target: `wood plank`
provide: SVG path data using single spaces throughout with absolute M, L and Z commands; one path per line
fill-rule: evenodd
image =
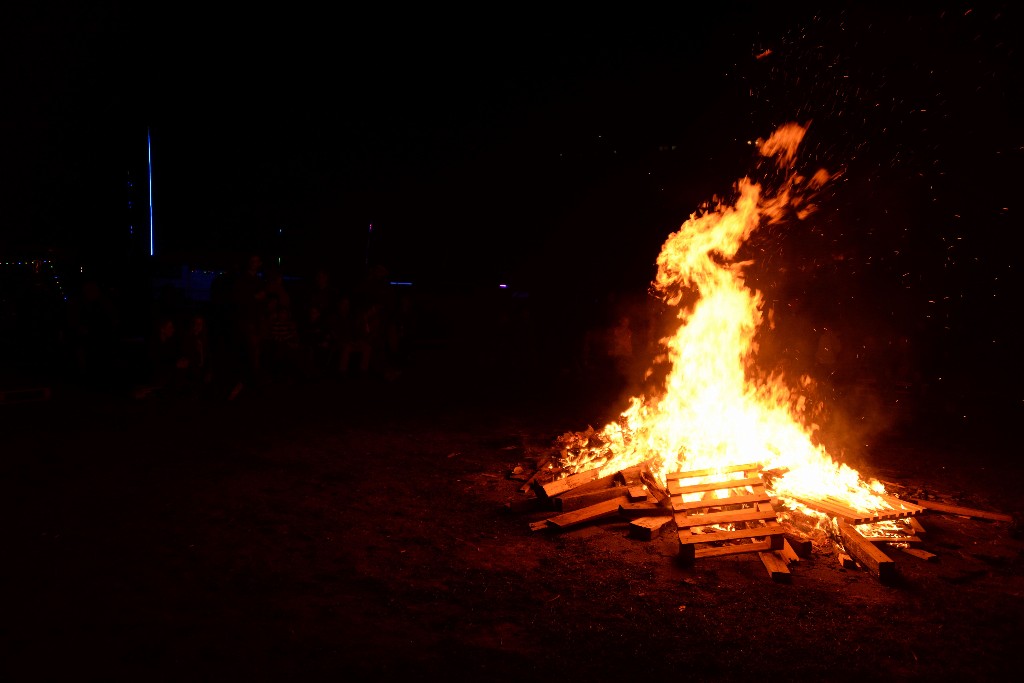
M 611 474 L 578 484 L 566 491 L 556 494 L 548 494 L 555 497 L 555 508 L 567 511 L 605 500 L 599 492 L 606 492 L 618 489 L 617 495 L 624 494 L 623 488 L 641 485 L 640 473 L 648 466 L 646 462 L 642 464 L 630 467 Z M 591 493 L 595 494 L 591 502 L 579 501 L 566 505 L 559 506 L 558 499 L 567 499 L 571 496 L 580 496 Z
M 862 514 L 855 510 L 847 506 L 820 499 L 805 498 L 794 496 L 794 499 L 815 510 L 843 520 L 850 524 L 859 524 L 877 520 L 870 514 Z
M 619 505 L 628 504 L 629 500 L 625 495 L 616 498 L 597 503 L 588 507 L 554 516 L 547 520 L 548 525 L 559 529 L 563 529 L 580 524 L 605 518 L 619 516 Z
M 934 562 L 938 560 L 938 556 L 930 552 L 915 548 L 900 548 L 905 553 L 929 562 Z
M 920 522 L 916 517 L 909 517 L 908 521 L 915 534 L 920 535 L 926 534 L 926 529 Z
M 653 516 L 663 516 L 667 515 L 666 509 L 658 503 L 641 501 L 641 502 L 632 501 L 619 506 L 619 513 L 624 517 L 632 519 Z
M 787 562 L 800 562 L 800 557 L 789 543 L 784 534 L 783 547 L 780 551 L 778 551 Z
M 913 499 L 913 502 L 929 511 L 948 513 L 967 517 L 999 521 L 1012 522 L 1013 518 L 1011 515 L 990 511 L 946 504 L 932 501 L 917 499 Z
M 593 469 L 587 471 L 581 472 L 541 485 L 536 485 L 533 487 L 539 496 L 553 497 L 572 489 L 599 478 L 600 469 Z
M 923 539 L 915 536 L 903 536 L 897 537 L 881 535 L 864 535 L 862 534 L 867 541 L 874 543 L 917 543 L 922 542 Z
M 614 474 L 615 481 L 621 485 L 626 486 L 632 486 L 641 484 L 641 474 L 645 471 L 649 471 L 649 460 L 621 470 Z
M 724 490 L 742 488 L 763 484 L 763 480 L 759 476 L 750 478 L 722 480 L 715 481 L 683 486 L 678 485 L 676 481 L 669 481 L 667 489 L 671 495 L 681 495 L 700 492 Z
M 687 529 L 681 529 L 678 533 L 680 541 L 678 559 L 683 565 L 690 565 L 699 557 L 712 557 L 763 551 L 775 550 L 774 543 L 776 536 L 760 541 L 753 540 L 746 542 L 742 539 L 736 543 L 725 545 L 704 545 L 699 542 L 681 542 L 693 534 Z
M 636 518 L 631 520 L 629 527 L 629 531 L 630 535 L 645 540 L 652 540 L 661 534 L 663 530 L 673 522 L 673 518 L 667 514 L 663 516 L 653 516 Z
M 536 468 L 532 476 L 527 479 L 524 484 L 520 487 L 520 491 L 525 493 L 525 492 L 529 491 L 539 475 L 543 472 L 545 468 L 551 459 L 551 456 L 543 456 L 536 464 Z
M 798 534 L 792 531 L 786 531 L 784 535 L 785 540 L 799 558 L 807 558 L 811 556 L 813 549 L 813 545 L 811 539 Z
M 567 490 L 558 492 L 552 496 L 557 496 L 580 495 L 597 491 L 604 491 L 618 485 L 614 473 L 606 475 L 590 480 L 581 482 L 576 484 Z
M 837 518 L 849 524 L 854 525 L 906 518 L 915 513 L 909 510 L 896 510 L 865 512 L 856 510 L 834 499 L 830 500 L 815 498 L 807 498 L 794 496 L 795 499 L 810 508 Z
M 884 583 L 895 580 L 897 575 L 895 562 L 873 544 L 865 539 L 855 527 L 840 520 L 838 526 L 846 551 L 859 562 L 866 567 Z
M 739 543 L 731 545 L 722 546 L 696 547 L 694 552 L 695 558 L 702 558 L 723 556 L 753 552 L 759 552 L 772 550 L 772 542 L 769 540 L 746 543 Z
M 791 573 L 784 558 L 779 553 L 779 551 L 760 551 L 758 554 L 768 573 L 772 580 L 776 582 L 787 583 L 791 582 Z
M 841 517 L 850 524 L 861 524 L 889 520 L 902 519 L 921 512 L 921 507 L 904 504 L 902 500 L 884 496 L 880 496 L 889 504 L 893 506 L 891 509 L 885 510 L 861 511 L 851 507 L 842 499 L 827 494 L 819 498 L 808 500 L 817 502 L 822 505 L 833 507 L 840 513 L 836 515 Z
M 856 562 L 848 554 L 844 553 L 838 553 L 837 558 L 838 563 L 845 569 L 856 569 L 857 567 Z
M 538 531 L 545 530 L 551 528 L 548 524 L 546 520 L 541 520 L 537 521 L 529 522 L 529 527 L 531 531 Z
M 770 522 L 766 525 L 753 528 L 741 529 L 730 531 L 721 531 L 704 534 L 694 534 L 687 529 L 685 537 L 681 530 L 679 535 L 681 544 L 691 544 L 708 543 L 746 538 L 767 537 L 775 535 L 781 536 L 784 528 L 777 522 Z
M 922 507 L 907 500 L 884 494 L 880 497 L 896 509 L 908 511 L 907 517 L 918 514 L 923 511 Z
M 640 485 L 628 486 L 626 493 L 630 500 L 635 502 L 648 500 L 649 496 L 647 489 Z
M 715 507 L 721 507 L 731 505 L 752 503 L 769 502 L 771 498 L 765 493 L 754 493 L 717 499 L 712 503 L 705 501 L 684 502 L 680 500 L 673 498 L 672 505 L 673 510 L 678 511 Z
M 627 488 L 620 486 L 613 486 L 608 488 L 579 494 L 574 490 L 561 496 L 550 499 L 555 509 L 565 512 L 581 509 L 597 503 L 627 495 Z
M 682 471 L 671 473 L 666 475 L 666 480 L 676 480 L 730 473 L 737 472 L 758 471 L 761 469 L 761 465 L 757 463 L 747 463 L 749 464 L 736 465 L 687 471 Z
M 649 493 L 653 495 L 658 501 L 667 505 L 670 504 L 671 497 L 653 474 L 648 469 L 641 472 L 640 477 L 642 484 L 646 486 Z
M 737 510 L 703 514 L 677 514 L 675 518 L 678 526 L 685 527 L 706 526 L 725 523 L 764 520 L 777 518 L 774 510 L 766 511 L 754 509 Z

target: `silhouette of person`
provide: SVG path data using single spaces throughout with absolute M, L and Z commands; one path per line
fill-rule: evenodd
M 188 326 L 181 336 L 180 355 L 185 364 L 184 373 L 184 388 L 193 395 L 201 393 L 210 383 L 212 379 L 212 365 L 210 353 L 210 345 L 205 316 L 199 313 L 191 315 Z
M 257 383 L 260 377 L 261 365 L 261 353 L 266 331 L 265 307 L 266 293 L 262 276 L 262 260 L 259 255 L 253 254 L 248 257 L 245 268 L 239 275 L 232 286 L 231 303 L 234 335 L 240 354 L 240 375 L 229 397 L 234 399 L 245 386 Z
M 181 345 L 175 322 L 171 315 L 163 314 L 158 319 L 155 331 L 151 338 L 148 353 L 149 371 L 146 383 L 134 392 L 136 399 L 151 396 L 169 397 L 179 393 L 184 383 L 184 374 L 189 364 L 182 354 Z
M 71 302 L 68 311 L 68 330 L 74 364 L 79 377 L 86 384 L 92 386 L 108 385 L 113 379 L 116 340 L 120 322 L 116 308 L 95 279 L 88 279 L 83 283 L 80 295 Z

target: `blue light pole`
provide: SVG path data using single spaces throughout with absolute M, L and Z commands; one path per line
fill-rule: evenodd
M 147 153 L 149 189 L 149 255 L 152 257 L 155 253 L 154 230 L 153 207 L 153 179 L 152 168 L 151 139 L 150 130 L 147 126 Z

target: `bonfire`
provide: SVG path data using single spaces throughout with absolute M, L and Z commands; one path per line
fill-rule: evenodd
M 808 127 L 790 122 L 758 145 L 761 154 L 774 159 L 785 179 L 777 193 L 766 197 L 760 185 L 745 177 L 736 184 L 738 197 L 732 205 L 719 204 L 691 217 L 666 240 L 657 259 L 658 270 L 652 289 L 679 312 L 676 333 L 660 341 L 670 368 L 660 395 L 632 397 L 620 418 L 593 432 L 571 432 L 562 437 L 565 470 L 572 473 L 595 468 L 607 474 L 645 461 L 664 483 L 666 473 L 702 469 L 715 471 L 745 463 L 757 463 L 763 469 L 780 473 L 771 479 L 771 493 L 795 504 L 802 499 L 834 498 L 859 511 L 892 510 L 881 482 L 864 479 L 855 469 L 837 462 L 815 438 L 817 426 L 807 420 L 807 395 L 788 387 L 782 374 L 763 374 L 754 367 L 755 335 L 764 322 L 762 293 L 748 287 L 743 272 L 750 263 L 735 260 L 739 249 L 759 226 L 794 213 L 803 219 L 814 209 L 810 199 L 831 177 L 823 168 L 809 178 L 793 171 L 797 149 Z

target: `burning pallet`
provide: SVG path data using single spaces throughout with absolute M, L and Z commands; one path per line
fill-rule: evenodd
M 545 512 L 545 518 L 529 523 L 532 530 L 562 531 L 597 521 L 628 520 L 630 536 L 648 541 L 657 538 L 667 528 L 674 525 L 679 543 L 679 560 L 687 565 L 704 558 L 756 553 L 774 581 L 790 581 L 789 566 L 812 554 L 811 541 L 803 533 L 778 519 L 777 503 L 767 491 L 761 466 L 755 463 L 718 468 L 671 473 L 662 487 L 645 463 L 609 475 L 601 476 L 597 469 L 566 475 L 552 468 L 543 475 L 541 466 L 527 479 L 521 490 L 534 492 L 534 498 L 508 503 L 508 510 L 518 512 Z M 905 554 L 927 561 L 935 561 L 936 555 L 911 546 L 921 541 L 926 529 L 916 517 L 925 512 L 939 512 L 999 521 L 1012 521 L 1009 515 L 920 500 L 911 501 L 891 496 L 883 496 L 892 509 L 865 513 L 827 496 L 820 499 L 799 499 L 807 507 L 829 515 L 836 520 L 837 557 L 845 558 L 844 567 L 863 566 L 885 583 L 896 578 L 896 563 L 881 548 L 898 546 Z M 895 534 L 872 532 L 870 525 L 883 520 L 900 522 L 903 530 Z
M 678 472 L 667 475 L 666 479 L 680 544 L 680 560 L 689 563 L 698 558 L 753 552 L 782 550 L 784 529 L 778 520 L 757 464 L 748 464 L 713 469 Z M 716 475 L 716 480 L 687 484 L 683 482 L 704 479 Z M 741 474 L 742 478 L 728 477 L 733 473 Z
M 891 510 L 868 512 L 859 511 L 851 508 L 842 501 L 832 496 L 824 495 L 818 498 L 802 497 L 798 496 L 794 499 L 817 511 L 822 512 L 851 525 L 870 524 L 875 522 L 909 518 L 919 514 L 923 511 L 925 507 L 887 495 L 880 496 L 893 508 Z
M 757 553 L 774 579 L 787 581 L 789 572 L 786 564 L 799 556 L 785 542 L 784 529 L 778 520 L 757 464 L 668 474 L 666 490 L 657 484 L 646 465 L 642 464 L 602 477 L 594 470 L 578 473 L 543 484 L 533 481 L 531 486 L 544 505 L 535 505 L 536 509 L 554 509 L 562 512 L 529 524 L 532 530 L 562 530 L 590 522 L 618 517 L 629 519 L 631 535 L 648 540 L 654 539 L 667 525 L 675 524 L 680 546 L 680 560 L 690 563 L 699 558 L 745 553 Z M 710 482 L 686 483 L 712 475 L 722 476 Z

